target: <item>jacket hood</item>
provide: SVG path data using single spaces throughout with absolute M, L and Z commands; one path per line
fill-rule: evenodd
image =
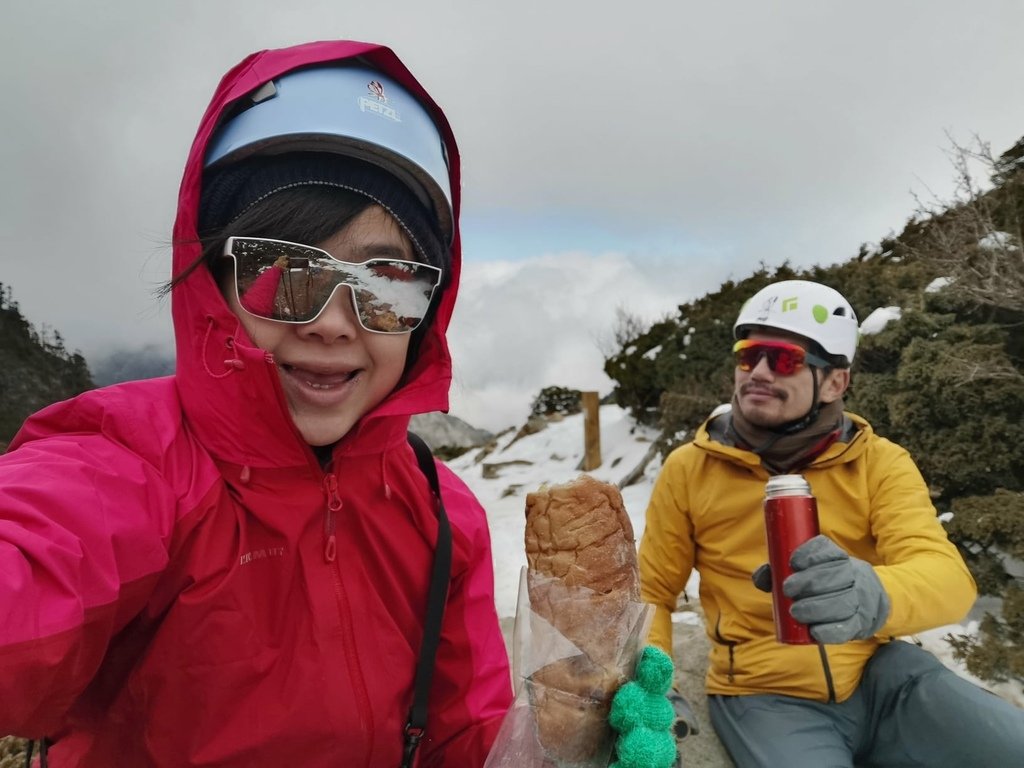
M 287 71 L 314 64 L 355 59 L 395 79 L 420 99 L 432 115 L 445 142 L 448 157 L 454 224 L 450 280 L 414 364 L 400 386 L 357 423 L 336 447 L 336 455 L 374 452 L 404 440 L 411 414 L 448 409 L 451 364 L 446 335 L 457 292 L 461 268 L 459 220 L 459 154 L 446 116 L 392 51 L 380 45 L 350 41 L 324 41 L 253 53 L 224 75 L 202 119 L 185 166 L 173 234 L 173 276 L 181 273 L 201 256 L 197 227 L 204 158 L 209 140 L 225 114 L 237 100 Z M 308 463 L 313 455 L 292 423 L 271 357 L 254 345 L 221 294 L 209 270 L 200 267 L 172 290 L 172 312 L 176 341 L 176 377 L 188 426 L 217 459 L 261 468 Z

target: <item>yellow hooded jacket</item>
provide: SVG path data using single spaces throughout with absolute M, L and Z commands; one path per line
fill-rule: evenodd
M 724 429 L 729 416 L 712 417 L 699 430 L 694 440 L 672 452 L 663 466 L 651 497 L 639 554 L 643 599 L 657 607 L 649 641 L 671 654 L 671 615 L 694 567 L 700 575 L 699 594 L 712 644 L 707 693 L 731 695 L 775 693 L 823 701 L 843 701 L 856 690 L 864 665 L 878 646 L 890 639 L 962 620 L 976 598 L 976 587 L 968 569 L 939 522 L 923 478 L 906 450 L 879 435 L 861 418 L 847 412 L 842 436 L 802 471 L 817 500 L 821 531 L 854 557 L 872 564 L 891 600 L 891 613 L 874 638 L 837 645 L 781 645 L 775 639 L 770 595 L 753 587 L 750 574 L 768 559 L 762 505 L 768 474 L 754 453 L 725 444 Z

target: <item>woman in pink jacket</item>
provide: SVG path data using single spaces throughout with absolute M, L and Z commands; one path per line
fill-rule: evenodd
M 466 487 L 442 465 L 418 459 L 406 435 L 411 414 L 447 409 L 451 367 L 445 336 L 459 284 L 459 155 L 446 118 L 388 48 L 356 42 L 323 42 L 253 54 L 225 75 L 203 119 L 183 175 L 175 229 L 171 296 L 177 347 L 176 375 L 92 391 L 31 416 L 0 463 L 0 731 L 44 740 L 51 766 L 481 766 L 512 696 L 508 662 L 494 607 L 490 543 L 485 513 Z M 428 477 L 439 475 L 439 498 Z

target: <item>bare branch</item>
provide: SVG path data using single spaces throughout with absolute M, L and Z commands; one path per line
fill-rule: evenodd
M 931 219 L 925 241 L 915 249 L 940 266 L 951 280 L 951 289 L 975 303 L 1024 312 L 1024 229 L 1012 196 L 1024 182 L 1021 174 L 1007 173 L 1006 165 L 993 156 L 989 144 L 975 136 L 970 146 L 959 145 L 950 137 L 952 147 L 947 152 L 955 174 L 955 189 L 951 200 L 934 199 L 930 206 L 915 195 L 919 214 Z M 1001 186 L 985 191 L 973 171 L 978 166 L 986 170 L 990 178 L 998 180 Z
M 950 367 L 950 379 L 953 386 L 958 388 L 982 381 L 1008 380 L 1015 381 L 1024 381 L 1024 375 L 1006 361 L 974 361 L 948 353 L 941 353 L 944 359 Z

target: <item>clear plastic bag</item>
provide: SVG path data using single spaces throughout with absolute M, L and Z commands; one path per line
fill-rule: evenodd
M 516 693 L 484 768 L 606 768 L 612 759 L 614 733 L 606 723 L 612 696 L 623 683 L 631 679 L 649 628 L 653 607 L 618 593 L 603 596 L 583 587 L 566 587 L 561 580 L 523 569 L 521 574 L 513 642 L 513 671 Z M 531 605 L 531 592 L 539 603 Z

